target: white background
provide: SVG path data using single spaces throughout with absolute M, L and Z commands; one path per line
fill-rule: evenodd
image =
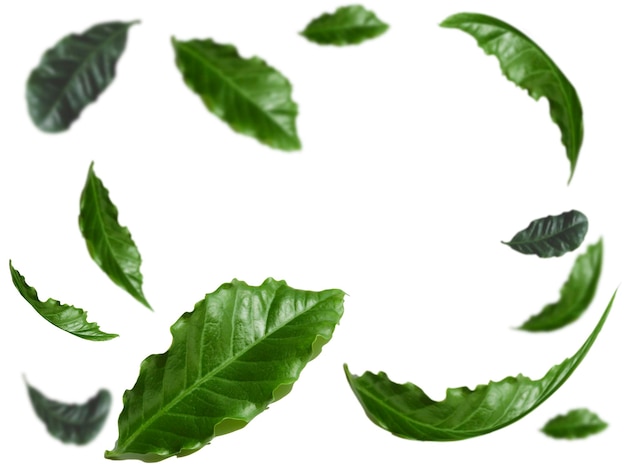
M 243 430 L 218 438 L 195 455 L 154 464 L 166 468 L 454 468 L 623 468 L 626 415 L 623 405 L 625 294 L 619 292 L 612 313 L 591 352 L 566 384 L 537 410 L 511 426 L 485 436 L 448 444 L 402 440 L 370 423 L 346 382 L 341 365 L 348 363 L 353 373 L 384 370 L 396 382 L 412 381 L 437 400 L 444 397 L 446 387 L 470 386 L 522 373 L 535 379 L 576 351 L 594 327 L 615 288 L 624 280 L 625 260 L 624 68 L 623 14 L 615 1 L 460 1 L 418 2 L 369 0 L 363 3 L 391 26 L 384 36 L 351 48 L 320 47 L 297 35 L 311 19 L 346 3 L 334 1 L 39 1 L 3 3 L 3 61 L 0 94 L 1 260 L 6 269 L 1 284 L 3 338 L 0 343 L 3 465 L 20 468 L 51 464 L 69 469 L 142 468 L 143 463 L 107 461 L 102 454 L 114 446 L 123 391 L 134 385 L 142 358 L 169 348 L 169 326 L 206 294 L 236 277 L 256 286 L 270 276 L 302 289 L 340 288 L 347 293 L 344 318 L 320 356 L 306 367 L 291 393 L 257 417 Z M 175 65 L 170 39 L 208 38 L 236 45 L 242 56 L 259 55 L 292 81 L 303 151 L 285 154 L 236 133 L 210 113 L 184 84 Z M 25 81 L 43 53 L 62 37 L 106 20 L 135 21 L 114 82 L 65 134 L 44 135 L 30 122 L 25 101 Z M 585 138 L 573 182 L 568 187 L 569 165 L 545 99 L 537 102 L 502 76 L 496 58 L 486 56 L 469 35 L 437 26 L 446 16 L 463 11 L 486 13 L 510 23 L 536 41 L 557 63 L 577 89 L 584 108 Z M 156 311 L 150 312 L 107 278 L 90 258 L 78 228 L 79 197 L 92 160 L 143 257 L 144 292 Z M 597 295 L 588 312 L 577 323 L 557 332 L 533 335 L 512 329 L 556 299 L 577 255 L 603 235 L 605 243 L 605 263 Z M 66 402 L 84 402 L 103 386 L 114 394 L 112 413 L 98 438 L 87 446 L 64 445 L 50 437 L 31 409 L 22 375 L 49 397 Z M 578 251 L 553 259 L 524 256 L 501 244 L 536 218 L 576 208 L 591 220 L 586 240 Z M 49 297 L 84 308 L 103 330 L 121 334 L 113 342 L 93 343 L 69 335 L 46 322 L 14 290 L 7 265 L 9 258 L 44 300 Z M 580 441 L 555 441 L 538 432 L 548 419 L 576 407 L 589 407 L 610 423 L 606 432 Z

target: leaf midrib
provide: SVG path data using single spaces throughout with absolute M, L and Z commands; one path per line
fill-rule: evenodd
M 298 318 L 314 309 L 318 305 L 334 295 L 336 291 L 328 291 L 328 297 L 322 297 L 323 292 L 319 293 L 320 297 L 314 305 L 293 315 L 287 322 L 278 326 L 272 331 L 263 335 L 260 339 L 252 343 L 247 347 L 237 352 L 217 367 L 206 373 L 201 379 L 196 381 L 189 387 L 179 394 L 171 401 L 161 408 L 147 420 L 143 421 L 140 427 L 126 439 L 124 448 L 128 449 L 131 443 L 135 440 L 158 419 L 167 414 L 169 410 L 175 406 L 210 380 L 221 371 L 235 362 L 252 349 L 256 347 L 266 339 Z M 272 300 L 267 308 L 270 311 L 280 287 L 280 286 L 274 291 Z M 208 304 L 205 297 L 203 314 L 206 316 L 206 311 Z M 210 440 L 214 437 L 215 426 L 211 431 Z M 170 455 L 176 455 L 187 447 L 183 447 L 175 453 Z M 202 331 L 202 336 L 204 335 L 205 327 Z M 233 417 L 224 416 L 224 419 Z M 115 448 L 118 449 L 119 441 Z M 319 334 L 315 337 L 323 336 Z M 250 421 L 246 419 L 246 424 Z M 162 393 L 163 387 L 160 388 Z M 123 453 L 119 451 L 116 453 Z
M 581 221 L 571 225 L 566 228 L 551 234 L 542 236 L 535 238 L 519 241 L 514 241 L 512 240 L 507 244 L 512 245 L 517 245 L 532 244 L 541 242 L 546 241 L 558 237 L 563 234 L 576 228 L 581 225 L 587 224 L 587 221 Z
M 311 33 L 322 33 L 327 31 L 362 30 L 374 29 L 385 28 L 389 26 L 384 23 L 379 24 L 365 25 L 356 25 L 340 26 L 342 25 L 327 27 L 307 27 L 303 32 L 306 34 Z
M 89 180 L 93 198 L 96 208 L 95 212 L 96 216 L 95 218 L 100 227 L 103 234 L 103 238 L 106 246 L 109 252 L 109 259 L 112 259 L 119 270 L 123 274 L 122 279 L 125 281 L 124 284 L 126 288 L 132 290 L 131 295 L 136 298 L 143 298 L 142 293 L 137 291 L 134 285 L 130 281 L 124 270 L 114 255 L 114 251 L 109 239 L 104 220 L 102 216 L 102 208 L 100 203 L 99 192 L 97 186 L 97 177 L 91 167 L 90 169 Z M 106 188 L 102 188 L 106 191 Z

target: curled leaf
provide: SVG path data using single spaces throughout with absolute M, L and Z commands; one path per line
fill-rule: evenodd
M 536 332 L 543 331 L 552 331 L 565 326 L 577 320 L 584 312 L 593 300 L 599 280 L 602 267 L 603 251 L 603 243 L 601 239 L 595 244 L 589 245 L 586 252 L 578 256 L 566 282 L 560 290 L 560 299 L 556 302 L 545 306 L 540 313 L 531 317 L 518 328 L 522 330 Z
M 503 73 L 508 79 L 527 91 L 536 100 L 544 96 L 549 102 L 551 118 L 559 127 L 570 165 L 570 175 L 568 183 L 573 177 L 583 139 L 583 116 L 582 107 L 575 88 L 554 62 L 538 45 L 516 28 L 496 18 L 481 14 L 471 13 L 459 13 L 449 17 L 441 23 L 442 27 L 459 29 L 473 36 L 486 54 L 493 55 L 498 59 Z
M 32 120 L 39 129 L 48 132 L 59 132 L 67 129 L 79 116 L 85 107 L 96 100 L 101 93 L 109 86 L 116 74 L 116 65 L 126 46 L 128 28 L 138 22 L 112 22 L 95 25 L 81 34 L 70 34 L 62 39 L 44 54 L 39 65 L 31 73 L 27 82 L 27 97 L 28 109 Z
M 383 22 L 372 12 L 359 5 L 351 5 L 338 8 L 333 14 L 326 13 L 311 21 L 300 34 L 313 42 L 323 45 L 334 45 L 341 46 L 358 44 L 366 40 L 375 38 L 386 32 L 389 26 Z
M 183 314 L 171 328 L 173 339 L 169 350 L 162 354 L 150 356 L 143 361 L 136 385 L 124 394 L 124 408 L 119 418 L 119 436 L 114 449 L 106 452 L 105 457 L 112 459 L 139 459 L 145 461 L 158 461 L 175 455 L 184 456 L 200 449 L 216 436 L 240 429 L 272 403 L 288 393 L 307 363 L 319 354 L 322 346 L 329 341 L 342 314 L 344 293 L 338 290 L 315 292 L 292 289 L 285 282 L 268 279 L 260 286 L 254 287 L 237 280 L 223 285 L 196 304 L 193 311 Z
M 502 242 L 518 252 L 525 254 L 534 254 L 542 258 L 557 257 L 574 250 L 581 245 L 588 230 L 588 218 L 576 209 L 556 216 L 549 216 L 532 221 L 527 228 L 519 232 L 508 242 Z
M 36 289 L 27 284 L 24 277 L 13 267 L 10 260 L 9 265 L 13 283 L 19 292 L 42 317 L 57 327 L 74 335 L 81 338 L 94 341 L 103 341 L 112 339 L 118 336 L 117 334 L 112 334 L 101 332 L 97 323 L 91 323 L 87 321 L 86 311 L 75 307 L 63 304 L 56 300 L 49 299 L 45 302 L 39 301 Z
M 594 330 L 578 351 L 570 358 L 565 359 L 561 364 L 552 367 L 542 379 L 532 380 L 522 375 L 506 378 L 500 381 L 478 386 L 473 391 L 466 387 L 448 389 L 444 401 L 434 401 L 425 394 L 422 389 L 411 383 L 400 384 L 392 382 L 383 371 L 376 375 L 368 371 L 362 376 L 352 375 L 344 365 L 347 380 L 370 421 L 397 436 L 409 439 L 431 441 L 449 441 L 460 440 L 487 434 L 514 423 L 532 411 L 552 395 L 567 380 L 584 358 L 595 341 L 610 312 L 616 292 L 614 293 L 605 311 Z
M 146 307 L 151 308 L 144 295 L 142 289 L 143 278 L 140 271 L 141 257 L 128 229 L 120 225 L 118 221 L 118 210 L 109 197 L 109 193 L 94 171 L 92 162 L 89 169 L 87 179 L 80 200 L 79 227 L 84 238 L 90 255 L 95 262 L 109 277 L 116 284 L 121 287 Z
M 234 46 L 219 44 L 210 39 L 183 41 L 172 38 L 172 43 L 176 56 L 176 64 L 189 88 L 200 96 L 206 107 L 237 132 L 251 136 L 271 147 L 287 151 L 300 149 L 301 145 L 296 129 L 297 104 L 291 100 L 292 86 L 282 74 L 258 57 L 247 59 L 241 58 Z
M 565 415 L 560 415 L 548 421 L 541 431 L 552 438 L 575 439 L 584 438 L 602 431 L 608 427 L 608 424 L 601 419 L 598 415 L 586 409 L 575 409 L 570 411 Z
M 65 443 L 72 443 L 82 445 L 87 444 L 95 438 L 102 428 L 108 415 L 111 404 L 111 394 L 106 390 L 101 390 L 84 404 L 66 404 L 47 398 L 38 390 L 27 383 L 29 396 L 36 414 L 46 426 L 50 435 Z

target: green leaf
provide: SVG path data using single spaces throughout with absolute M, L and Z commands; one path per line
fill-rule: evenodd
M 111 403 L 111 394 L 106 390 L 101 390 L 84 404 L 67 404 L 49 399 L 38 390 L 27 383 L 30 400 L 37 415 L 46 426 L 50 435 L 65 443 L 86 444 L 93 440 L 101 430 L 108 415 Z
M 241 58 L 234 46 L 219 44 L 210 39 L 182 41 L 172 38 L 172 42 L 176 56 L 176 64 L 182 74 L 184 81 L 192 91 L 198 94 L 208 109 L 224 121 L 237 132 L 251 136 L 271 147 L 283 150 L 296 150 L 302 148 L 297 134 L 295 121 L 298 110 L 297 104 L 292 101 L 291 96 L 292 88 L 290 83 L 282 74 L 258 57 L 247 59 Z
M 508 242 L 502 242 L 517 251 L 524 254 L 534 254 L 542 258 L 557 257 L 574 250 L 582 244 L 588 229 L 588 221 L 586 216 L 579 211 L 574 210 L 555 216 L 549 216 L 532 221 L 527 228 L 519 232 Z
M 143 278 L 140 271 L 141 257 L 128 229 L 118 224 L 118 210 L 109 197 L 109 193 L 94 171 L 92 162 L 89 169 L 87 179 L 81 195 L 80 204 L 79 226 L 86 243 L 90 255 L 96 263 L 109 277 L 116 284 L 121 287 L 146 307 L 151 308 L 144 296 L 142 289 Z
M 542 430 L 546 435 L 556 438 L 575 439 L 584 438 L 602 431 L 608 427 L 607 423 L 600 419 L 598 415 L 586 409 L 575 409 L 570 411 L 565 415 L 560 415 L 548 421 Z
M 118 336 L 117 334 L 112 334 L 101 332 L 97 323 L 91 323 L 87 321 L 86 311 L 72 306 L 61 304 L 57 301 L 50 298 L 46 302 L 42 302 L 38 299 L 37 290 L 27 284 L 24 277 L 12 266 L 12 262 L 9 260 L 9 265 L 13 283 L 19 292 L 43 318 L 59 328 L 81 338 L 94 341 L 103 341 L 112 339 Z
M 366 10 L 363 6 L 357 5 L 339 7 L 333 14 L 326 13 L 311 21 L 300 34 L 313 42 L 324 45 L 334 45 L 341 46 L 358 44 L 366 40 L 374 38 L 379 36 L 386 32 L 389 26 L 377 18 L 373 12 Z
M 441 23 L 442 27 L 457 28 L 473 36 L 486 54 L 493 55 L 498 59 L 503 73 L 508 79 L 527 91 L 534 100 L 544 97 L 548 100 L 551 118 L 559 127 L 570 165 L 569 183 L 573 177 L 583 139 L 583 116 L 582 107 L 575 88 L 552 60 L 540 47 L 524 34 L 507 23 L 486 15 L 471 13 L 459 13 L 449 17 Z
M 95 101 L 98 97 L 109 85 L 115 77 L 117 62 L 125 49 L 128 29 L 138 21 L 125 23 L 121 22 L 112 22 L 95 25 L 82 34 L 73 34 L 66 36 L 44 54 L 39 64 L 31 73 L 27 82 L 27 100 L 29 112 L 33 122 L 40 129 L 47 132 L 58 132 L 68 129 L 86 106 Z
M 565 326 L 577 320 L 584 312 L 593 300 L 601 273 L 603 254 L 603 243 L 601 238 L 596 244 L 590 245 L 585 253 L 578 256 L 567 280 L 560 290 L 560 299 L 555 303 L 546 305 L 540 313 L 529 318 L 519 329 L 533 332 L 544 331 L 552 331 Z
M 138 379 L 133 389 L 124 392 L 124 408 L 119 418 L 119 435 L 115 448 L 104 455 L 111 459 L 139 459 L 145 461 L 158 461 L 174 455 L 185 456 L 200 449 L 215 437 L 241 428 L 275 401 L 287 394 L 307 363 L 315 357 L 329 340 L 343 313 L 343 292 L 337 289 L 315 292 L 296 290 L 270 278 L 257 288 L 240 281 L 225 284 L 196 304 L 193 311 L 183 314 L 171 328 L 173 339 L 169 350 L 163 354 L 149 356 L 142 363 Z
M 362 376 L 351 375 L 346 365 L 345 370 L 349 384 L 372 422 L 397 436 L 409 439 L 432 441 L 446 441 L 461 440 L 486 434 L 512 424 L 532 411 L 547 399 L 567 380 L 584 358 L 596 339 L 610 311 L 615 297 L 614 293 L 605 311 L 594 330 L 582 346 L 572 357 L 553 367 L 540 380 L 532 380 L 520 374 L 516 377 L 508 377 L 500 381 L 478 386 L 473 391 L 466 387 L 448 389 L 444 400 L 438 402 L 431 399 L 418 387 L 412 383 L 398 384 L 391 381 L 383 371 L 376 375 L 368 371 Z

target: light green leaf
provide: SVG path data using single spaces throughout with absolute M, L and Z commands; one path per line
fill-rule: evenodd
M 605 311 L 594 330 L 582 346 L 572 357 L 553 367 L 540 380 L 532 380 L 520 374 L 516 377 L 508 377 L 500 381 L 478 386 L 473 391 L 466 387 L 448 389 L 444 400 L 437 402 L 428 397 L 421 389 L 412 383 L 398 384 L 391 381 L 383 371 L 376 375 L 368 371 L 361 376 L 352 375 L 345 365 L 347 380 L 370 420 L 382 428 L 400 437 L 417 440 L 436 441 L 448 441 L 461 440 L 486 434 L 508 426 L 531 412 L 546 400 L 567 380 L 584 358 L 596 339 L 609 314 L 615 297 L 614 293 Z
M 543 96 L 549 101 L 551 119 L 559 126 L 570 165 L 569 183 L 573 177 L 583 139 L 583 114 L 581 104 L 575 89 L 566 77 L 549 56 L 533 41 L 514 27 L 498 19 L 485 15 L 473 13 L 459 13 L 449 17 L 441 23 L 442 27 L 457 28 L 473 36 L 486 54 L 493 55 L 498 59 L 503 73 L 508 79 L 527 91 L 536 100 Z
M 581 245 L 588 230 L 588 220 L 584 214 L 575 210 L 555 216 L 549 216 L 532 221 L 527 228 L 519 232 L 508 242 L 502 242 L 518 252 L 525 254 L 534 254 L 542 258 L 557 257 L 574 250 Z
M 372 12 L 359 5 L 352 5 L 338 8 L 333 14 L 326 13 L 311 21 L 301 33 L 305 37 L 311 41 L 324 45 L 336 45 L 338 46 L 358 44 L 366 40 L 380 36 L 390 27 L 383 22 Z
M 45 303 L 38 299 L 37 291 L 26 283 L 25 279 L 12 265 L 10 260 L 9 265 L 13 283 L 19 292 L 43 318 L 59 328 L 81 338 L 94 341 L 101 341 L 113 339 L 119 335 L 101 332 L 97 323 L 91 323 L 87 321 L 86 311 L 75 307 L 63 304 L 50 298 Z
M 140 271 L 141 257 L 128 229 L 118 224 L 118 210 L 109 197 L 109 192 L 93 171 L 93 161 L 90 166 L 86 182 L 81 195 L 80 204 L 79 226 L 86 243 L 90 255 L 96 263 L 109 277 L 116 284 L 125 290 L 146 307 L 151 308 L 144 296 L 142 289 L 143 278 Z
M 292 87 L 290 83 L 282 74 L 258 57 L 247 59 L 241 58 L 234 46 L 219 44 L 210 39 L 183 41 L 172 38 L 172 42 L 176 56 L 176 62 L 185 82 L 191 90 L 198 94 L 208 109 L 228 124 L 233 130 L 253 137 L 265 144 L 281 150 L 296 150 L 302 147 L 296 131 L 296 119 L 298 108 L 291 98 Z
M 111 394 L 106 390 L 101 390 L 84 404 L 67 404 L 49 399 L 38 390 L 27 383 L 27 388 L 31 402 L 36 414 L 46 426 L 50 435 L 65 443 L 72 443 L 82 445 L 87 444 L 95 438 L 102 428 L 108 415 L 111 403 Z
M 241 428 L 275 401 L 287 394 L 307 363 L 315 357 L 329 340 L 342 315 L 344 293 L 338 290 L 315 292 L 296 290 L 287 286 L 285 282 L 268 279 L 260 287 L 252 287 L 240 281 L 225 284 L 196 304 L 193 311 L 183 314 L 171 328 L 173 339 L 169 350 L 163 354 L 148 356 L 141 365 L 139 377 L 133 389 L 124 392 L 124 408 L 119 418 L 119 435 L 115 448 L 104 455 L 111 459 L 139 459 L 145 461 L 158 461 L 174 455 L 185 456 L 200 449 L 215 437 Z
M 607 423 L 600 419 L 598 415 L 586 409 L 575 409 L 570 411 L 565 415 L 560 415 L 548 421 L 542 430 L 547 435 L 554 438 L 575 439 L 584 438 L 602 431 L 608 427 Z
M 601 238 L 596 244 L 590 245 L 585 253 L 578 256 L 566 282 L 562 287 L 560 293 L 560 299 L 555 303 L 546 305 L 540 313 L 529 318 L 519 329 L 533 332 L 544 331 L 552 331 L 565 326 L 577 320 L 589 306 L 594 297 L 601 273 L 603 254 L 603 243 Z
M 95 101 L 114 79 L 116 72 L 116 65 L 126 46 L 128 29 L 138 21 L 125 23 L 121 22 L 112 22 L 95 25 L 82 34 L 73 34 L 66 36 L 44 54 L 39 65 L 31 73 L 27 82 L 27 101 L 30 115 L 37 128 L 47 132 L 58 132 L 68 129 L 86 106 Z

